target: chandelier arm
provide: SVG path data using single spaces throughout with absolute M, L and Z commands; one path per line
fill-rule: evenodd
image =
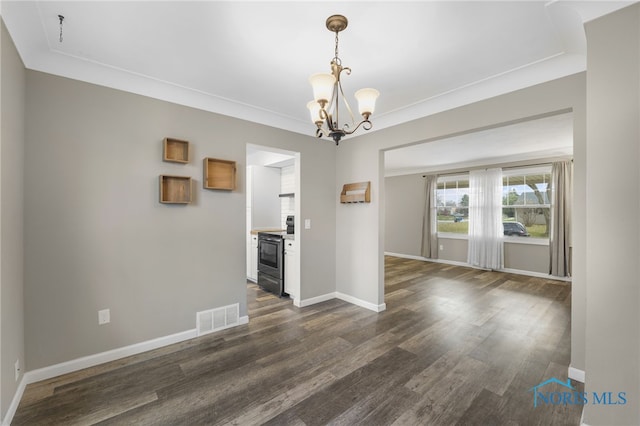
M 369 130 L 372 128 L 372 124 L 370 120 L 366 119 L 368 120 L 363 120 L 359 123 L 358 123 L 356 127 L 351 130 L 343 130 L 344 134 L 349 135 L 353 134 L 356 131 L 362 126 L 364 130 Z
M 332 120 L 333 120 L 332 116 L 325 107 L 321 107 L 320 112 L 319 110 L 320 119 L 325 123 L 326 123 L 328 130 L 331 131 L 335 130 L 333 124 Z M 320 123 L 319 128 L 321 128 L 322 124 L 321 125 Z
M 342 94 L 343 101 L 349 113 L 351 119 L 351 123 L 355 123 L 355 117 L 349 104 L 345 95 L 344 94 L 341 82 L 338 82 L 339 89 L 341 96 Z M 345 123 L 343 127 L 344 128 L 348 128 L 350 127 L 349 123 Z M 345 70 L 350 70 L 349 68 L 345 68 Z M 346 73 L 349 74 L 349 72 Z
M 333 108 L 333 111 L 329 125 L 330 130 L 334 131 L 339 128 L 339 99 L 338 101 L 339 93 L 338 89 L 339 85 L 340 67 L 335 72 L 336 79 L 336 83 L 334 84 L 332 97 L 331 104 Z M 335 117 L 335 122 L 333 121 Z

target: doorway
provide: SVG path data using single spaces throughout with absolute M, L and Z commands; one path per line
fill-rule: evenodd
M 293 234 L 288 234 L 285 246 L 285 289 L 294 303 L 299 306 L 301 293 L 300 284 L 300 232 L 295 232 L 299 229 L 300 213 L 300 153 L 261 145 L 247 144 L 246 151 L 246 241 L 247 277 L 248 281 L 257 282 L 258 271 L 258 232 L 265 231 L 287 233 L 287 218 L 294 216 Z

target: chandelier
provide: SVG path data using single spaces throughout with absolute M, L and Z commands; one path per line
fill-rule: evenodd
M 341 15 L 333 15 L 326 19 L 326 28 L 335 33 L 335 55 L 331 62 L 331 74 L 325 73 L 320 73 L 312 75 L 309 80 L 313 88 L 314 100 L 308 103 L 307 107 L 310 111 L 312 121 L 317 125 L 316 136 L 320 137 L 327 136 L 333 139 L 337 146 L 343 136 L 353 134 L 359 127 L 369 131 L 373 125 L 369 119 L 374 110 L 376 100 L 379 95 L 377 90 L 369 88 L 360 89 L 354 94 L 358 102 L 359 112 L 364 119 L 356 124 L 353 113 L 347 101 L 342 88 L 340 77 L 343 70 L 349 76 L 351 69 L 343 66 L 338 54 L 339 33 L 347 27 L 348 23 L 347 18 Z M 340 124 L 339 111 L 340 95 L 351 118 L 351 122 Z

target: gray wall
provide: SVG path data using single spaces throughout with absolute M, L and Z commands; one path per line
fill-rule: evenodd
M 422 174 L 413 174 L 409 175 L 385 177 L 385 251 L 393 253 L 415 256 L 421 256 L 422 220 L 425 198 L 424 178 Z M 548 245 L 542 245 L 513 243 L 505 242 L 504 251 L 505 268 L 538 273 L 549 274 L 549 252 Z M 438 245 L 442 247 L 438 252 L 438 259 L 459 262 L 467 262 L 467 239 L 439 238 Z
M 24 370 L 25 358 L 23 282 L 23 186 L 25 123 L 25 70 L 2 20 L 1 27 L 1 55 L 2 71 L 1 75 L 0 158 L 0 248 L 1 255 L 0 277 L 0 423 L 5 416 L 17 388 L 14 372 L 14 363 L 18 359 Z
M 335 234 L 323 230 L 335 228 L 335 147 L 308 137 L 115 90 L 27 70 L 27 109 L 25 201 L 25 261 L 26 349 L 28 370 L 34 369 L 195 328 L 195 312 L 239 302 L 242 315 L 246 315 L 246 207 L 245 180 L 247 143 L 271 146 L 301 153 L 301 210 L 303 217 L 313 218 L 313 228 L 299 233 L 302 261 L 301 291 L 304 297 L 335 292 Z M 236 192 L 202 190 L 202 160 L 205 156 L 237 161 L 238 183 Z M 158 203 L 158 176 L 164 174 L 192 176 L 194 200 L 190 205 L 166 205 Z M 168 135 L 192 142 L 192 160 L 188 165 L 162 162 L 162 139 Z M 97 326 L 97 310 L 111 308 L 111 324 Z
M 639 312 L 640 230 L 638 223 L 640 204 L 640 172 L 638 166 L 640 153 L 640 5 L 636 4 L 586 25 L 588 46 L 587 101 L 587 184 L 589 191 L 587 202 L 587 267 L 586 392 L 627 392 L 627 405 L 586 405 L 584 411 L 584 422 L 591 425 L 640 424 L 640 316 Z M 625 232 L 613 232 L 607 225 L 612 219 L 610 205 L 602 200 L 624 200 L 626 214 L 615 216 L 615 227 Z
M 385 178 L 385 251 L 408 255 L 421 256 L 423 216 L 425 200 L 425 181 L 422 175 L 409 175 L 390 177 Z

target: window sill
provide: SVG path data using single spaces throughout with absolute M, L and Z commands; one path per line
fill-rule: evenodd
M 549 246 L 549 240 L 545 238 L 520 237 L 519 237 L 505 236 L 504 239 L 504 243 L 515 244 L 525 244 L 532 245 Z
M 510 236 L 506 236 L 503 238 L 503 242 L 509 244 L 523 244 L 532 245 L 549 246 L 549 240 L 545 238 L 518 237 Z M 463 234 L 447 233 L 438 233 L 436 238 L 440 239 L 468 240 L 468 235 Z
M 464 234 L 449 233 L 441 232 L 436 234 L 438 238 L 449 239 L 468 240 L 468 235 Z

